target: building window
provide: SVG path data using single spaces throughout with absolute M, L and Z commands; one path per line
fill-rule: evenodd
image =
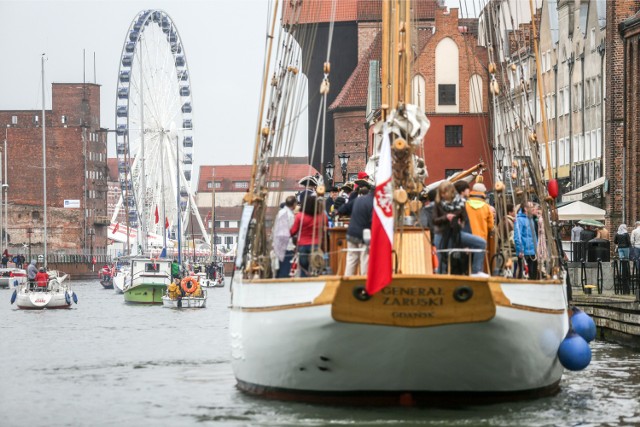
M 216 190 L 217 188 L 221 188 L 222 187 L 221 182 L 215 182 L 215 186 Z
M 225 244 L 230 245 L 234 244 L 233 243 L 233 236 L 226 236 L 225 239 Z
M 443 178 L 447 179 L 457 173 L 462 172 L 462 169 L 445 169 L 445 177 Z
M 18 116 L 12 116 L 11 121 L 12 124 L 14 125 L 18 124 Z
M 222 243 L 222 239 L 221 236 L 215 236 L 215 244 L 220 244 Z
M 215 226 L 216 228 L 220 228 L 221 226 L 221 222 L 219 221 L 215 221 Z
M 213 183 L 210 181 L 208 181 L 207 184 L 207 188 L 209 189 L 213 188 Z
M 61 122 L 62 124 L 66 124 L 67 122 L 67 117 L 66 115 L 62 115 L 61 118 Z
M 238 181 L 234 182 L 234 187 L 238 189 L 245 189 L 249 188 L 249 182 L 247 181 Z
M 445 147 L 462 147 L 462 126 L 456 125 L 454 126 L 445 126 Z
M 280 181 L 269 181 L 268 183 L 268 187 L 271 188 L 278 188 L 280 183 L 278 182 Z
M 439 84 L 438 87 L 438 93 L 439 105 L 456 105 L 456 84 Z

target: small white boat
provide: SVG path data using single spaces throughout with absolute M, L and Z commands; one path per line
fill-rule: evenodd
M 115 271 L 112 280 L 113 289 L 116 294 L 123 294 L 125 287 L 130 286 L 130 270 L 131 262 L 129 258 L 123 258 L 125 257 L 116 259 L 115 264 Z
M 43 288 L 36 287 L 26 282 L 20 285 L 14 292 L 11 298 L 11 303 L 15 303 L 19 309 L 52 309 L 71 308 L 72 302 L 77 304 L 77 295 L 70 288 L 67 281 L 68 275 L 54 270 L 48 272 L 50 276 L 47 286 Z
M 203 295 L 199 297 L 187 296 L 182 297 L 174 299 L 170 298 L 167 294 L 163 295 L 162 299 L 164 307 L 173 308 L 206 308 L 207 291 L 203 289 Z
M 203 289 L 201 284 L 198 280 L 198 276 L 189 276 L 183 280 L 181 285 L 174 283 L 170 284 L 162 298 L 163 306 L 170 308 L 206 308 L 207 290 Z
M 0 288 L 8 288 L 17 287 L 27 281 L 27 277 L 26 270 L 17 268 L 2 268 L 0 271 Z
M 195 274 L 198 279 L 198 281 L 202 287 L 206 288 L 215 287 L 224 287 L 224 276 L 220 275 L 216 275 L 215 279 L 208 279 L 205 272 L 200 272 Z

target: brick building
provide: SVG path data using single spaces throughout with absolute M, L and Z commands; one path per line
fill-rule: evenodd
M 95 84 L 69 84 L 53 83 L 52 88 L 52 109 L 45 111 L 47 192 L 48 252 L 53 253 L 79 254 L 102 253 L 106 252 L 106 228 L 110 222 L 107 216 L 107 156 L 106 135 L 100 127 L 100 86 Z M 23 243 L 31 242 L 32 254 L 42 250 L 43 229 L 42 110 L 0 111 L 0 124 L 5 128 L 7 144 L 8 182 L 8 229 L 10 237 L 10 251 L 21 252 Z
M 237 243 L 238 229 L 242 211 L 243 198 L 249 188 L 252 165 L 204 165 L 200 166 L 196 198 L 196 202 L 200 215 L 204 220 L 206 229 L 211 230 L 213 219 L 216 227 L 216 244 L 221 245 L 224 250 L 233 250 Z M 306 157 L 290 157 L 286 158 L 273 158 L 270 169 L 272 178 L 267 184 L 270 190 L 267 200 L 267 229 L 271 229 L 271 223 L 281 204 L 287 196 L 295 194 L 303 188 L 297 182 L 304 176 L 318 174 L 317 170 L 309 165 Z M 213 188 L 215 188 L 215 219 L 211 217 Z M 196 239 L 201 236 L 195 234 Z
M 438 1 L 425 1 L 417 3 L 412 19 L 417 23 L 413 38 L 415 53 L 412 82 L 413 102 L 421 107 L 431 122 L 431 127 L 424 141 L 424 156 L 429 173 L 429 181 L 435 181 L 472 166 L 482 160 L 490 166 L 492 156 L 488 142 L 490 138 L 485 66 L 487 62 L 486 48 L 478 47 L 476 19 L 460 19 L 457 9 L 446 10 Z M 335 122 L 335 152 L 349 154 L 348 174 L 350 178 L 364 167 L 373 145 L 368 131 L 373 122 L 372 106 L 369 83 L 371 78 L 379 74 L 378 69 L 370 70 L 371 66 L 377 67 L 381 54 L 381 37 L 380 33 L 381 3 L 369 1 L 361 4 L 358 10 L 359 63 L 330 108 Z M 337 154 L 334 158 L 334 164 L 340 165 Z M 487 184 L 491 186 L 491 178 L 487 176 Z
M 605 168 L 607 182 L 605 186 L 606 212 L 607 226 L 614 233 L 620 223 L 632 224 L 640 218 L 640 199 L 639 194 L 640 180 L 638 176 L 640 155 L 640 41 L 640 0 L 618 0 L 606 2 L 607 23 L 606 30 L 606 44 L 607 58 L 606 73 L 609 83 L 606 87 L 606 96 L 608 100 L 605 122 L 605 129 L 609 139 L 607 147 Z

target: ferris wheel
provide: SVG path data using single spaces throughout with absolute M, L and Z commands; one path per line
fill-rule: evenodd
M 173 238 L 182 237 L 191 216 L 195 219 L 206 242 L 209 243 L 209 237 L 198 212 L 191 184 L 193 168 L 193 152 L 194 146 L 191 84 L 185 51 L 175 24 L 166 12 L 159 10 L 144 10 L 135 17 L 128 30 L 120 60 L 116 98 L 116 146 L 121 194 L 111 221 L 116 222 L 122 208 L 128 217 L 129 227 L 137 228 L 144 248 L 149 232 L 161 236 L 169 231 Z

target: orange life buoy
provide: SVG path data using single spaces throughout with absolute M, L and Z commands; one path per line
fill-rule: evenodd
M 199 285 L 196 279 L 196 278 L 189 276 L 190 277 L 185 277 L 181 282 L 181 287 L 183 291 L 190 294 L 195 292 Z

